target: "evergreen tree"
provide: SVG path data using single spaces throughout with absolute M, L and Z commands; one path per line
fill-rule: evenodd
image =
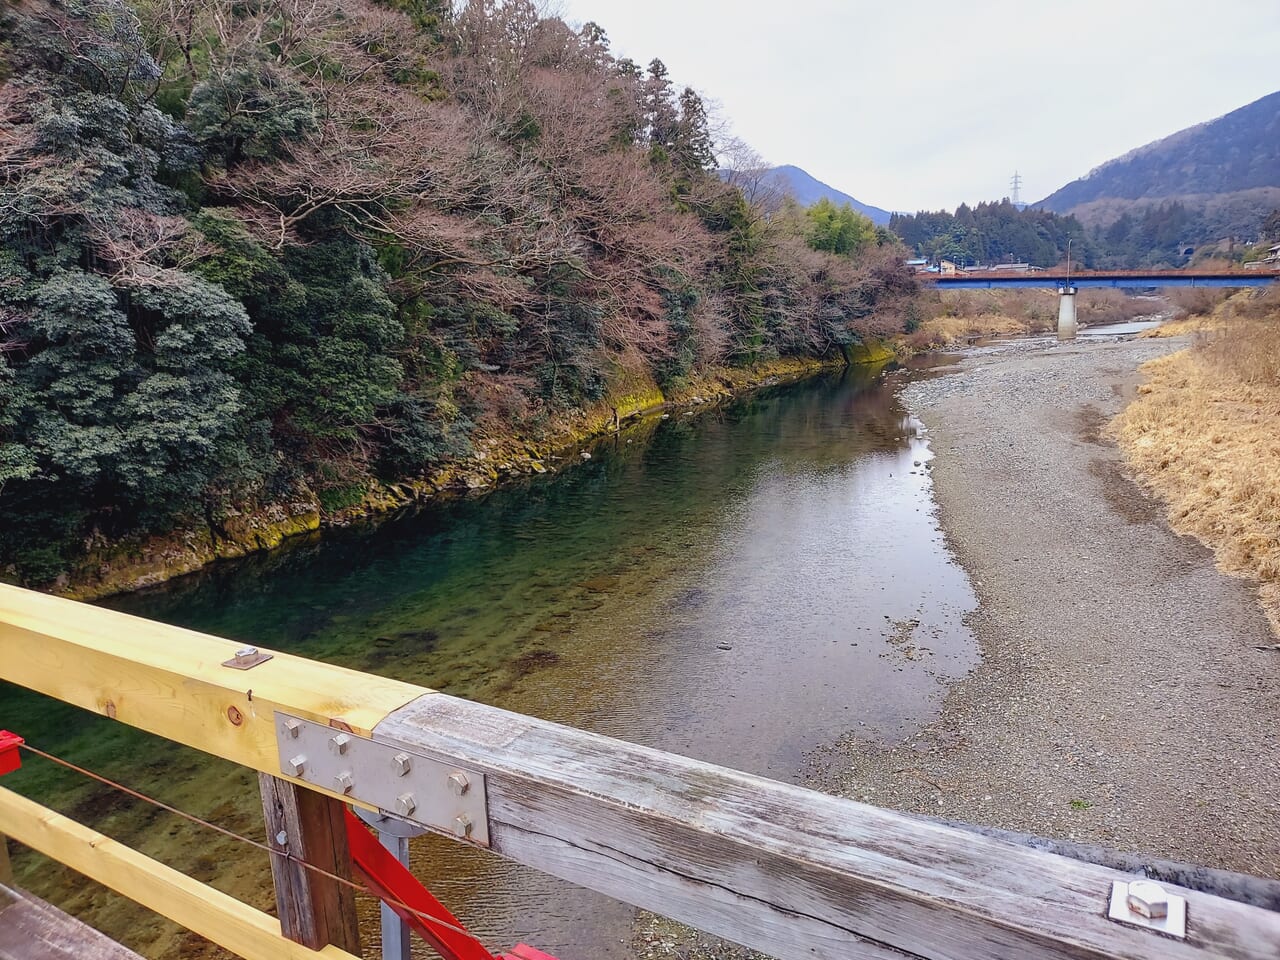
M 192 238 L 185 222 L 174 216 L 185 208 L 185 197 L 164 182 L 193 168 L 198 155 L 188 135 L 148 101 L 160 68 L 143 52 L 134 22 L 123 6 L 97 9 L 104 21 L 70 17 L 62 33 L 29 38 L 30 73 L 42 81 L 28 88 L 25 158 L 10 185 L 12 201 L 0 215 L 0 315 L 6 317 L 8 391 L 0 418 L 0 509 L 9 519 L 0 532 L 0 556 L 22 554 L 32 575 L 52 573 L 78 523 L 92 521 L 120 532 L 165 521 L 200 504 L 227 467 L 251 459 L 241 437 L 243 401 L 232 370 L 250 329 L 245 311 L 222 287 L 174 268 Z
M 680 128 L 680 117 L 672 95 L 672 86 L 667 69 L 661 60 L 655 58 L 650 62 L 643 90 L 643 101 L 647 138 L 655 157 L 667 160 L 671 157 Z
M 714 144 L 709 130 L 708 119 L 702 99 L 692 88 L 686 87 L 679 96 L 680 113 L 671 149 L 672 160 L 679 167 L 687 171 L 714 171 L 717 167 Z

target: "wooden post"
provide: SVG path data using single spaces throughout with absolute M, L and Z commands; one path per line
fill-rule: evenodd
M 341 802 L 264 773 L 259 774 L 268 844 L 274 849 L 344 878 L 351 878 L 351 864 Z M 317 951 L 331 943 L 348 953 L 360 955 L 359 931 L 354 890 L 283 856 L 270 857 L 282 934 L 287 938 Z
M 8 838 L 0 832 L 0 886 L 15 887 L 15 881 L 8 850 Z M 7 900 L 3 893 L 0 893 L 0 906 Z
M 13 878 L 13 864 L 9 862 L 9 838 L 0 832 L 0 887 L 8 887 L 11 892 L 17 884 Z M 4 910 L 13 900 L 13 896 L 0 889 L 0 910 Z

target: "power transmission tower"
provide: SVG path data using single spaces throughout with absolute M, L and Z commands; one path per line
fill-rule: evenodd
M 1020 203 L 1020 191 L 1022 179 L 1019 173 L 1015 170 L 1011 182 L 1011 203 L 1016 206 Z

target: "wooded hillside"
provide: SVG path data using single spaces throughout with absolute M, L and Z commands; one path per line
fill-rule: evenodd
M 1212 121 L 1190 127 L 1101 165 L 1082 178 L 1064 186 L 1037 205 L 1049 210 L 1072 214 L 1091 229 L 1095 244 L 1116 265 L 1182 265 L 1186 249 L 1227 239 L 1252 244 L 1269 235 L 1265 220 L 1280 207 L 1280 95 L 1278 91 Z
M 644 67 L 612 55 L 603 29 L 591 23 L 577 32 L 524 0 L 471 0 L 454 11 L 444 0 L 148 0 L 141 2 L 23 0 L 0 11 L 0 532 L 0 575 L 35 583 L 55 578 L 90 544 L 196 521 L 216 533 L 234 511 L 303 499 L 332 512 L 360 501 L 374 485 L 414 476 L 469 451 L 485 435 L 535 436 L 561 417 L 604 399 L 623 380 L 675 385 L 713 365 L 748 365 L 777 356 L 817 356 L 900 326 L 913 285 L 884 233 L 852 228 L 837 245 L 818 230 L 831 219 L 771 213 L 716 177 L 716 150 L 700 96 L 674 85 L 658 59 Z
M 1064 186 L 1037 205 L 1063 213 L 1089 202 L 1107 198 L 1135 200 L 1223 194 L 1265 187 L 1280 187 L 1280 92 L 1276 92 L 1209 122 L 1190 127 L 1103 164 L 1084 177 Z

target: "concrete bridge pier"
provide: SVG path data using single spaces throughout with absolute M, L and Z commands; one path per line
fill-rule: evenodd
M 1075 298 L 1077 291 L 1077 286 L 1067 284 L 1058 286 L 1060 298 L 1058 325 L 1058 340 L 1063 341 L 1074 339 L 1077 333 L 1076 305 Z

